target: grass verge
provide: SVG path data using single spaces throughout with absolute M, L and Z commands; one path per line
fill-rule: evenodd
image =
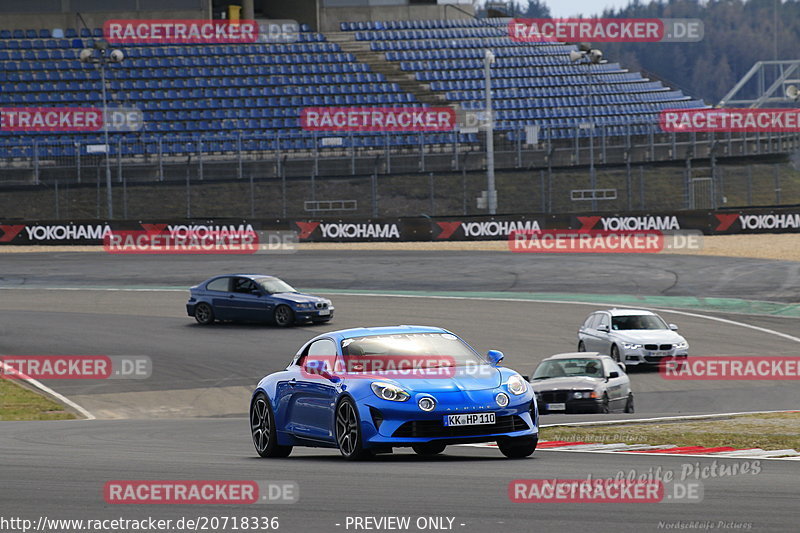
M 539 437 L 541 441 L 559 441 L 597 443 L 613 443 L 715 447 L 726 446 L 737 448 L 761 448 L 767 450 L 800 449 L 800 412 L 751 415 L 741 415 L 709 420 L 625 424 L 610 426 L 562 426 L 541 428 Z M 542 418 L 541 423 L 547 423 L 546 418 Z
M 75 419 L 76 417 L 57 403 L 10 380 L 0 379 L 0 420 L 4 421 L 35 420 L 54 420 Z

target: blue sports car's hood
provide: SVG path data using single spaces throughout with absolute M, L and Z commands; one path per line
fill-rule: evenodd
M 388 374 L 387 377 L 410 392 L 418 393 L 423 392 L 432 393 L 483 390 L 497 388 L 502 384 L 502 374 L 497 368 L 486 365 L 478 367 L 457 367 L 454 373 L 448 373 L 438 377 L 415 377 L 403 378 Z
M 321 301 L 325 301 L 326 299 L 315 296 L 307 294 L 299 293 L 274 293 L 270 296 L 295 303 L 313 303 Z

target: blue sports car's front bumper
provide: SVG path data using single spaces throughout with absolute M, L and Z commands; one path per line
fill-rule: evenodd
M 496 400 L 496 395 L 505 390 L 499 388 L 487 390 L 429 393 L 414 393 L 407 401 L 399 402 L 373 397 L 362 398 L 358 403 L 364 447 L 399 447 L 433 441 L 451 444 L 494 441 L 498 439 L 538 435 L 538 413 L 535 400 L 531 390 L 519 396 L 508 395 L 510 399 L 508 406 L 500 407 Z M 448 414 L 495 413 L 495 424 L 448 426 L 444 423 Z M 436 401 L 436 407 L 431 411 L 425 412 L 417 406 L 421 397 L 433 397 Z

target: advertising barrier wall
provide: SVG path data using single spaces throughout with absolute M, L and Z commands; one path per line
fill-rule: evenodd
M 142 231 L 159 234 L 245 233 L 263 231 L 295 231 L 300 242 L 376 242 L 506 240 L 512 232 L 527 232 L 556 229 L 616 231 L 668 231 L 694 230 L 708 235 L 766 233 L 800 233 L 800 206 L 784 208 L 763 208 L 709 211 L 682 211 L 671 213 L 535 214 L 523 215 L 381 218 L 369 219 L 321 218 L 298 220 L 260 219 L 126 220 L 101 221 L 93 220 L 51 221 L 0 221 L 0 245 L 102 245 L 104 238 L 112 231 Z

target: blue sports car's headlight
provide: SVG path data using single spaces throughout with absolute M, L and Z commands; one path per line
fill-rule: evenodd
M 313 304 L 305 303 L 298 303 L 296 305 L 298 309 L 309 309 L 313 308 Z
M 390 383 L 382 382 L 372 382 L 371 388 L 375 395 L 385 400 L 401 402 L 408 400 L 410 397 L 409 393 L 398 386 Z
M 508 379 L 507 385 L 509 392 L 515 395 L 521 395 L 525 393 L 528 389 L 528 385 L 522 377 L 518 375 L 513 375 Z

